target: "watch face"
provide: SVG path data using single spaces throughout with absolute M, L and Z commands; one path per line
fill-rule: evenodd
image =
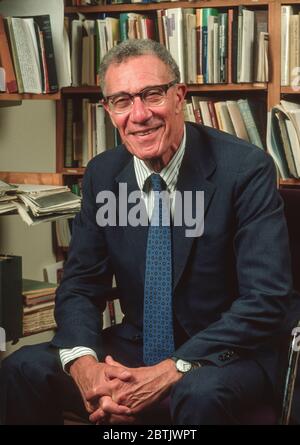
M 176 366 L 179 371 L 184 373 L 190 371 L 192 367 L 192 365 L 191 363 L 181 359 L 178 359 L 176 363 Z

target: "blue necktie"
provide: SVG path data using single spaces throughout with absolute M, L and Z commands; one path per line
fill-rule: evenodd
M 172 307 L 172 262 L 171 239 L 170 214 L 170 208 L 166 200 L 160 199 L 159 194 L 166 185 L 160 175 L 153 173 L 150 177 L 154 194 L 154 207 L 150 224 L 148 230 L 144 295 L 144 324 L 143 328 L 144 360 L 144 364 L 151 365 L 157 363 L 172 355 L 174 351 L 173 320 Z

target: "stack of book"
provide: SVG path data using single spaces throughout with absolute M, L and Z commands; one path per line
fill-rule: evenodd
M 33 334 L 47 330 L 54 329 L 56 325 L 54 318 L 55 295 L 57 284 L 27 279 L 23 279 L 23 288 L 22 292 L 23 298 L 23 334 L 24 336 Z
M 2 64 L 6 74 L 6 86 L 9 93 L 19 92 L 20 93 L 33 93 L 37 94 L 46 93 L 53 93 L 58 91 L 58 83 L 55 59 L 52 36 L 51 24 L 49 15 L 43 15 L 31 17 L 4 17 L 0 15 L 0 56 Z
M 20 184 L 13 186 L 10 190 L 10 184 L 3 183 L 6 188 L 3 199 L 8 199 L 6 196 L 10 199 L 9 203 L 12 207 L 9 207 L 7 212 L 1 210 L 0 204 L 0 213 L 8 213 L 8 211 L 17 210 L 24 222 L 31 226 L 43 222 L 54 221 L 63 218 L 72 218 L 80 210 L 81 198 L 70 191 L 70 189 L 66 186 L 41 185 L 25 184 Z M 8 206 L 7 202 L 4 201 L 5 205 Z

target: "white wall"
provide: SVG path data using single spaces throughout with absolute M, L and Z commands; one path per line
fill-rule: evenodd
M 23 101 L 22 106 L 17 106 L 0 108 L 0 171 L 55 172 L 55 101 L 38 101 Z M 0 252 L 22 256 L 23 277 L 43 280 L 43 267 L 56 261 L 55 255 L 52 248 L 52 236 L 51 223 L 45 223 L 32 227 L 27 226 L 18 215 L 0 216 Z M 0 363 L 2 358 L 25 344 L 33 344 L 50 340 L 53 334 L 52 330 L 47 332 L 23 338 L 15 346 L 7 342 L 7 353 L 0 353 Z
M 0 108 L 0 171 L 55 172 L 55 101 L 32 100 L 24 100 L 21 106 L 8 107 Z M 45 223 L 29 228 L 16 214 L 15 216 L 0 216 L 0 252 L 21 255 L 23 267 L 23 278 L 43 279 L 42 270 L 44 266 L 55 262 L 55 257 L 52 246 L 51 223 Z
M 0 171 L 55 172 L 55 105 L 54 101 L 33 100 L 24 100 L 21 106 L 9 107 L 0 108 Z

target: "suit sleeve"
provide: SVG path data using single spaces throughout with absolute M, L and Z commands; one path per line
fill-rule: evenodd
M 276 187 L 276 175 L 274 165 L 270 156 L 256 150 L 251 150 L 237 176 L 234 194 L 234 205 L 237 224 L 234 239 L 239 294 L 229 309 L 215 322 L 191 338 L 177 350 L 175 355 L 190 360 L 206 360 L 220 366 L 224 365 L 238 359 L 242 355 L 251 355 L 261 347 L 272 340 L 281 331 L 290 302 L 291 286 L 291 281 L 289 244 L 286 223 L 283 211 L 283 203 Z
M 68 259 L 64 269 L 64 274 L 62 282 L 57 291 L 56 299 L 55 316 L 58 328 L 52 344 L 60 348 L 71 348 L 79 346 L 91 348 L 101 356 L 102 346 L 101 332 L 102 328 L 102 318 L 101 313 L 105 310 L 106 300 L 112 289 L 112 272 L 109 260 L 103 229 L 98 226 L 96 220 L 96 197 L 93 192 L 92 179 L 92 168 L 90 163 L 85 174 L 83 184 L 83 198 L 81 212 L 76 215 L 73 225 L 72 239 L 70 245 Z

